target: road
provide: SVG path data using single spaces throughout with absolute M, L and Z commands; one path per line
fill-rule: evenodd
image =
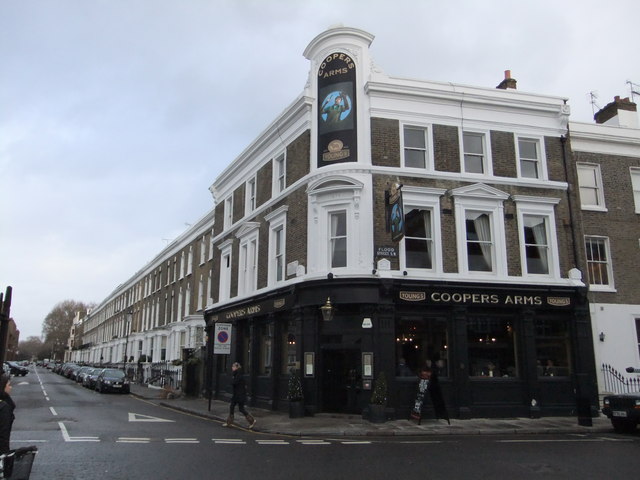
M 31 479 L 133 480 L 216 479 L 390 479 L 570 479 L 637 478 L 640 467 L 640 433 L 629 435 L 602 435 L 442 436 L 375 438 L 308 438 L 267 435 L 234 428 L 223 428 L 219 422 L 178 412 L 130 395 L 114 394 L 98 394 L 44 369 L 32 367 L 29 376 L 12 378 L 13 396 L 17 406 L 12 438 L 12 448 L 33 444 L 39 447 Z

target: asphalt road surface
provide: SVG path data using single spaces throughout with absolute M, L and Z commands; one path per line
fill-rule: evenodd
M 225 428 L 218 422 L 175 411 L 129 395 L 117 394 L 100 394 L 44 369 L 32 367 L 27 377 L 13 377 L 13 395 L 17 406 L 12 438 L 12 448 L 33 444 L 39 447 L 30 479 L 132 480 L 219 479 L 324 479 L 421 479 L 517 479 L 636 479 L 640 470 L 640 433 L 629 435 L 605 435 L 439 436 L 378 438 L 362 437 L 316 438 L 267 435 L 236 428 Z

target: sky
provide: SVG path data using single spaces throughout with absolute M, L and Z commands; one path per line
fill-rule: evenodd
M 11 311 L 22 340 L 42 334 L 43 320 L 56 304 L 65 300 L 99 303 L 215 205 L 207 187 L 304 89 L 310 66 L 302 53 L 313 37 L 338 24 L 364 30 L 376 36 L 370 50 L 374 61 L 387 75 L 494 88 L 510 69 L 521 91 L 568 98 L 573 121 L 594 123 L 590 92 L 595 92 L 598 107 L 630 94 L 628 81 L 640 84 L 638 9 L 636 1 L 546 0 L 525 1 L 427 0 L 0 0 L 0 292 L 12 287 Z

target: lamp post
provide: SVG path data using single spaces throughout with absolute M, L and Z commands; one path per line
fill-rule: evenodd
M 126 377 L 127 350 L 128 344 L 129 329 L 132 320 L 133 310 L 129 309 L 125 316 L 125 342 L 124 355 L 123 370 Z
M 333 317 L 334 313 L 334 309 L 335 310 L 330 301 L 330 297 L 328 297 L 326 303 L 320 307 L 320 308 L 322 315 L 324 321 L 331 321 Z

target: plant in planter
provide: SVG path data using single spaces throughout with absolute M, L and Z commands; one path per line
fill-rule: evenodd
M 304 397 L 301 380 L 299 374 L 295 370 L 290 373 L 288 382 L 287 397 L 289 401 L 289 414 L 290 418 L 299 418 L 304 416 Z
M 386 376 L 384 372 L 381 372 L 376 381 L 372 394 L 369 407 L 370 413 L 370 421 L 373 423 L 384 423 L 386 420 L 385 409 L 387 402 L 388 388 Z

